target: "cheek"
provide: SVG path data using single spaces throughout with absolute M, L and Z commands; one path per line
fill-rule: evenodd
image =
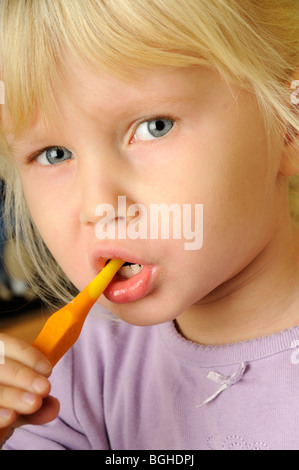
M 88 258 L 86 253 L 88 233 L 82 232 L 80 226 L 77 206 L 75 202 L 77 196 L 70 197 L 71 192 L 57 186 L 54 188 L 44 180 L 42 184 L 33 184 L 33 180 L 25 179 L 23 186 L 24 193 L 31 216 L 45 244 L 54 258 L 68 277 L 79 290 L 83 288 L 91 281 L 93 274 L 91 268 L 88 264 Z
M 22 181 L 25 199 L 32 218 L 41 236 L 51 252 L 54 253 L 66 237 L 68 233 L 67 228 L 70 223 L 68 215 L 71 212 L 64 195 L 56 191 L 49 187 L 50 185 L 45 184 L 45 180 L 43 180 L 43 184 L 32 180 L 31 178 L 23 178 Z

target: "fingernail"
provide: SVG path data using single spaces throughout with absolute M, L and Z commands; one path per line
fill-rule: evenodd
M 10 409 L 4 408 L 0 408 L 0 416 L 1 418 L 6 420 L 10 418 L 12 414 L 12 410 Z
M 25 404 L 30 404 L 30 405 L 34 404 L 34 403 L 36 399 L 36 395 L 28 392 L 26 392 L 22 394 L 21 398 L 22 402 L 27 403 Z
M 48 362 L 41 360 L 43 361 L 38 362 L 35 368 L 36 372 L 37 372 L 43 375 L 49 375 L 52 369 L 52 365 Z
M 41 393 L 45 391 L 48 388 L 49 384 L 48 380 L 44 378 L 40 377 L 37 378 L 33 380 L 35 381 L 32 382 L 32 386 L 37 393 Z

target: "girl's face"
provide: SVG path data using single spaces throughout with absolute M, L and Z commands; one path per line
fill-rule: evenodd
M 231 280 L 232 289 L 242 272 L 268 245 L 278 227 L 277 213 L 281 192 L 279 181 L 280 147 L 270 135 L 271 160 L 268 155 L 264 127 L 257 107 L 250 93 L 229 86 L 215 71 L 205 68 L 139 70 L 130 80 L 122 80 L 103 71 L 84 68 L 70 60 L 68 64 L 65 86 L 57 91 L 60 103 L 53 122 L 47 131 L 39 117 L 32 129 L 21 139 L 12 143 L 27 202 L 33 218 L 46 244 L 67 275 L 80 290 L 90 282 L 109 258 L 118 258 L 145 266 L 142 270 L 127 268 L 99 301 L 125 321 L 140 325 L 153 324 L 171 320 L 192 307 L 196 309 L 217 288 L 218 294 L 226 281 Z M 157 204 L 163 204 L 161 227 L 170 227 L 169 235 L 155 237 L 150 210 Z M 173 203 L 182 219 L 175 216 L 181 231 L 172 237 L 172 217 L 166 221 Z M 191 230 L 197 232 L 193 239 L 188 240 L 186 230 L 192 214 Z M 102 239 L 106 229 L 111 239 Z M 203 245 L 200 239 L 203 221 Z M 203 220 L 200 214 L 200 203 L 203 208 Z

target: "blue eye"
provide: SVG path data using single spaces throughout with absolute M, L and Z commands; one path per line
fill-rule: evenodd
M 63 147 L 59 147 L 53 146 L 55 147 L 50 147 L 44 150 L 37 158 L 37 162 L 43 165 L 53 165 L 64 162 L 65 161 L 73 158 L 73 156 L 71 152 L 67 149 Z
M 142 123 L 138 126 L 135 132 L 134 136 L 134 140 L 151 140 L 163 137 L 171 130 L 174 125 L 174 121 L 170 119 L 162 118 L 156 118 L 158 119 L 149 120 Z

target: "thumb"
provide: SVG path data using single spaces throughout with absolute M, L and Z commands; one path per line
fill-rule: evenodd
M 43 399 L 42 407 L 39 410 L 32 414 L 28 415 L 21 415 L 15 423 L 13 427 L 16 428 L 26 424 L 35 425 L 40 425 L 45 424 L 52 421 L 57 417 L 59 413 L 60 407 L 59 401 L 55 398 L 51 396 L 48 396 Z

